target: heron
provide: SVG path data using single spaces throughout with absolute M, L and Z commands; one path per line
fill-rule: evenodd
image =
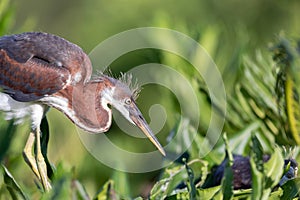
M 51 190 L 51 184 L 48 178 L 45 160 L 41 151 L 41 139 L 40 125 L 49 108 L 53 107 L 61 112 L 69 118 L 75 125 L 84 130 L 91 133 L 99 133 L 108 131 L 112 122 L 112 115 L 111 106 L 117 109 L 129 122 L 138 127 L 150 140 L 165 157 L 165 151 L 151 130 L 145 119 L 136 104 L 137 90 L 132 89 L 125 81 L 103 74 L 92 76 L 92 65 L 89 58 L 80 47 L 58 36 L 52 34 L 41 32 L 27 32 L 22 34 L 5 35 L 0 38 L 0 111 L 4 111 L 6 120 L 14 119 L 16 123 L 22 123 L 26 117 L 31 119 L 31 130 L 23 151 L 23 157 L 41 183 L 45 191 Z

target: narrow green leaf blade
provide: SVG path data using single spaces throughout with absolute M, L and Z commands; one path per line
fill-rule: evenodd
M 48 150 L 48 146 L 50 135 L 48 122 L 46 116 L 42 119 L 41 126 L 41 150 L 47 166 L 47 174 L 50 179 L 52 179 L 54 172 L 54 168 L 50 162 L 47 155 Z
M 195 176 L 194 178 L 194 173 L 193 171 L 186 162 L 185 158 L 184 160 L 185 164 L 185 168 L 188 176 L 188 185 L 189 195 L 189 199 L 194 200 L 196 199 L 196 193 L 197 195 L 196 188 L 194 182 Z
M 250 158 L 250 162 L 252 175 L 252 187 L 253 191 L 252 195 L 252 199 L 262 199 L 263 193 L 263 188 L 264 190 L 263 183 L 263 177 L 264 179 L 263 172 L 263 150 L 261 145 L 259 141 L 255 135 L 253 133 L 252 135 L 252 149 Z
M 128 197 L 130 194 L 130 184 L 128 184 L 129 180 L 128 181 L 128 176 L 126 172 L 122 172 L 122 171 L 115 170 L 113 174 L 112 179 L 113 180 L 115 184 L 114 186 L 115 190 L 120 196 L 124 197 Z
M 112 180 L 108 180 L 103 186 L 99 192 L 98 192 L 94 198 L 94 200 L 101 200 L 114 199 L 118 199 L 117 195 L 114 189 L 114 181 Z
M 16 200 L 21 198 L 21 199 L 25 200 L 29 200 L 29 199 L 18 184 L 7 168 L 3 165 L 1 165 L 4 171 L 4 181 L 5 185 L 9 192 L 13 200 L 17 199 Z
M 73 192 L 73 199 L 89 200 L 90 200 L 89 196 L 86 191 L 83 185 L 77 180 L 73 180 L 72 182 Z
M 222 185 L 223 198 L 224 200 L 228 200 L 232 199 L 233 195 L 233 172 L 231 167 L 232 167 L 234 161 L 233 156 L 230 149 L 226 133 L 223 134 L 223 139 L 225 144 L 226 152 L 226 158 L 228 158 L 228 161 L 225 168 L 224 175 L 221 185 Z
M 13 120 L 11 120 L 10 122 L 9 120 L 7 127 L 6 124 L 8 123 L 1 123 L 1 132 L 3 133 L 5 133 L 0 135 L 0 162 L 3 159 L 8 149 L 9 148 L 12 141 L 14 135 L 16 131 L 16 127 Z M 5 126 L 2 131 L 2 125 L 5 124 Z

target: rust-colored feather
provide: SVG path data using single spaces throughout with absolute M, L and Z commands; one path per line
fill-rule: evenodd
M 33 32 L 14 35 L 0 37 L 0 87 L 15 100 L 24 102 L 37 100 L 43 97 L 59 91 L 70 84 L 75 84 L 81 81 L 87 82 L 90 78 L 92 70 L 90 61 L 87 55 L 83 52 L 81 48 L 57 36 L 46 33 Z

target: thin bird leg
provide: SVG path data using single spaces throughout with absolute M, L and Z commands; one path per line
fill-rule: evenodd
M 48 182 L 47 171 L 47 167 L 43 156 L 41 150 L 40 133 L 40 129 L 39 125 L 36 129 L 36 156 L 36 162 L 37 166 L 41 179 L 41 181 L 45 190 L 45 191 L 49 191 L 51 189 L 51 185 L 49 181 Z
M 33 155 L 35 136 L 36 135 L 32 132 L 30 132 L 30 133 L 25 146 L 23 152 L 23 156 L 25 161 L 29 166 L 40 181 L 41 181 L 40 175 L 39 172 L 35 158 Z

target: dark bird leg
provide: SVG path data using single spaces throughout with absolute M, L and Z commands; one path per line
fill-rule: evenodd
M 45 191 L 49 191 L 51 189 L 51 185 L 49 181 L 48 180 L 47 173 L 47 169 L 45 161 L 41 151 L 40 132 L 40 128 L 39 126 L 35 129 L 37 130 L 31 131 L 31 132 L 26 143 L 23 153 L 24 158 L 26 162 L 30 167 L 42 184 Z M 35 140 L 36 149 L 36 153 L 34 150 L 34 142 Z

